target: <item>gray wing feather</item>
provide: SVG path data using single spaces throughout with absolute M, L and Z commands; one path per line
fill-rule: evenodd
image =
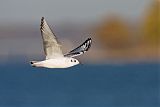
M 88 51 L 91 46 L 92 41 L 91 38 L 88 38 L 85 42 L 76 48 L 71 51 L 67 54 L 63 55 L 66 57 L 73 57 L 81 55 Z
M 45 54 L 46 55 L 46 59 L 49 59 L 59 57 L 63 57 L 62 51 L 60 45 L 58 43 L 55 35 L 52 31 L 44 18 L 45 17 L 42 17 L 41 22 L 41 28 L 40 28 L 43 41 L 43 45 Z

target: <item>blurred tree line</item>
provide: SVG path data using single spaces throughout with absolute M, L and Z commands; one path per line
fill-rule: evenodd
M 106 46 L 107 48 L 114 49 L 125 49 L 130 47 L 134 45 L 136 45 L 134 41 L 135 39 L 139 44 L 148 45 L 156 45 L 156 47 L 159 43 L 160 35 L 160 1 L 158 0 L 153 0 L 152 4 L 149 7 L 145 12 L 146 13 L 142 15 L 144 15 L 142 21 L 137 21 L 136 25 L 137 29 L 136 28 L 137 32 L 133 27 L 131 27 L 132 25 L 119 17 L 108 17 L 95 29 L 96 34 L 100 40 L 101 41 L 102 41 L 103 46 Z M 137 39 L 137 35 L 139 36 Z M 138 35 L 137 33 L 138 31 Z M 138 23 L 139 22 L 141 23 Z
M 116 49 L 121 48 L 125 48 L 130 47 L 128 46 L 132 43 L 131 42 L 130 36 L 131 32 L 129 28 L 129 27 L 126 22 L 118 17 L 114 16 L 110 16 L 110 17 L 106 19 L 108 20 L 104 20 L 96 30 L 96 34 L 98 35 L 100 40 L 101 40 L 103 45 L 106 46 L 111 49 L 115 48 Z
M 155 45 L 159 44 L 160 34 L 160 0 L 153 0 L 153 2 L 146 12 L 146 16 L 144 18 L 144 22 L 141 24 L 143 24 L 142 29 L 142 35 L 144 36 L 143 40 L 144 38 L 144 42 L 149 43 L 147 44 Z

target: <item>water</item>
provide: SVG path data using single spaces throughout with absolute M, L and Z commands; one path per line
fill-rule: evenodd
M 160 86 L 159 81 L 160 83 L 160 72 L 158 67 L 158 63 L 143 63 L 139 64 L 117 65 L 81 65 L 68 69 L 55 69 L 33 68 L 29 66 L 31 65 L 20 63 L 10 64 L 9 65 L 3 64 L 0 65 L 0 107 L 108 107 L 160 107 L 160 96 L 159 92 Z

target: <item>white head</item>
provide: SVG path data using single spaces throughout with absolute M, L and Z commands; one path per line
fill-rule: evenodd
M 71 66 L 78 65 L 79 63 L 79 61 L 77 59 L 73 58 L 66 58 L 66 61 L 70 67 Z

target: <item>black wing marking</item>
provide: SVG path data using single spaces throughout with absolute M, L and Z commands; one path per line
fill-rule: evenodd
M 88 51 L 91 46 L 92 40 L 91 38 L 88 38 L 85 42 L 76 48 L 72 50 L 67 54 L 63 55 L 66 57 L 73 57 L 81 55 Z

